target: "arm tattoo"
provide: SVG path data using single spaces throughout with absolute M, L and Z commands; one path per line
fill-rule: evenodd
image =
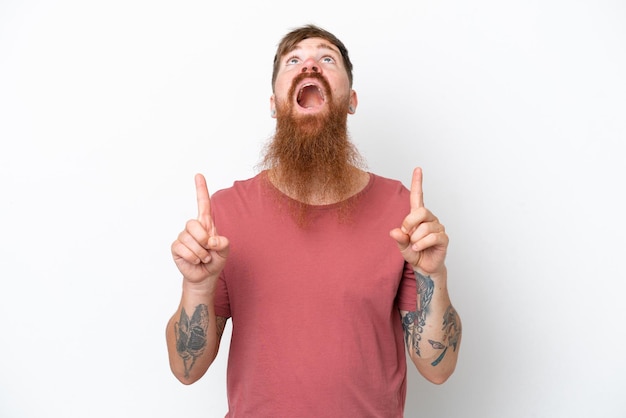
M 195 309 L 191 318 L 189 318 L 184 308 L 182 309 L 179 321 L 175 324 L 176 342 L 176 348 L 179 355 L 183 360 L 185 371 L 185 377 L 189 377 L 189 373 L 196 360 L 203 352 L 206 347 L 207 341 L 207 334 L 209 322 L 208 310 L 206 305 L 200 303 Z
M 444 357 L 449 347 L 452 347 L 454 352 L 457 349 L 462 330 L 460 322 L 458 319 L 458 315 L 452 305 L 450 305 L 444 314 L 442 330 L 444 331 L 443 343 L 431 340 L 428 341 L 434 349 L 443 349 L 443 351 L 435 361 L 431 363 L 432 367 L 438 365 Z M 443 344 L 447 342 L 447 345 Z
M 419 344 L 421 340 L 426 320 L 426 316 L 429 312 L 429 306 L 432 299 L 434 288 L 434 283 L 429 276 L 425 276 L 415 271 L 417 286 L 417 307 L 416 311 L 408 312 L 403 318 L 403 326 L 405 337 L 405 344 L 409 350 L 414 350 L 418 356 L 421 356 L 420 348 Z
M 434 283 L 429 276 L 425 276 L 415 271 L 417 286 L 417 307 L 416 311 L 406 313 L 402 320 L 405 337 L 405 344 L 409 350 L 414 350 L 417 355 L 421 357 L 420 344 L 422 336 L 434 290 Z M 443 350 L 436 360 L 431 363 L 432 367 L 438 365 L 443 359 L 449 347 L 456 351 L 462 333 L 460 320 L 457 313 L 451 304 L 444 313 L 442 329 L 443 333 L 443 341 L 427 340 L 433 349 Z

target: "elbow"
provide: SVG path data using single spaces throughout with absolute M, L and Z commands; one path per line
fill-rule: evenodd
M 446 372 L 442 372 L 438 371 L 434 373 L 422 373 L 422 374 L 429 382 L 434 384 L 437 385 L 443 385 L 450 377 L 453 373 L 453 371 Z
M 456 358 L 450 360 L 443 364 L 433 365 L 431 361 L 426 361 L 423 359 L 414 359 L 414 363 L 419 373 L 428 381 L 436 385 L 442 385 L 451 377 L 455 370 L 456 366 Z
M 199 380 L 203 376 L 204 372 L 198 372 L 198 370 L 187 371 L 183 368 L 179 368 L 174 364 L 170 364 L 170 369 L 175 378 L 181 383 L 186 386 L 191 385 Z
M 193 378 L 188 376 L 180 375 L 175 374 L 175 376 L 178 380 L 178 381 L 184 385 L 188 386 L 194 383 L 200 379 L 198 378 Z
M 178 362 L 174 362 L 170 361 L 170 369 L 172 373 L 177 380 L 184 385 L 191 385 L 199 380 L 203 376 L 207 369 L 199 369 L 187 370 L 184 364 Z
M 196 362 L 196 367 L 190 368 L 186 367 L 185 363 L 170 363 L 170 368 L 172 373 L 176 378 L 179 382 L 186 386 L 191 385 L 201 379 L 207 371 L 210 364 L 204 364 L 200 362 Z

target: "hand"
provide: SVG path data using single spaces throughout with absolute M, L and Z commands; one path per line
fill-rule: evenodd
M 229 250 L 229 242 L 227 238 L 218 235 L 211 214 L 211 203 L 205 179 L 202 174 L 196 174 L 195 179 L 198 209 L 198 219 L 188 221 L 185 228 L 178 236 L 171 246 L 172 256 L 179 270 L 185 279 L 193 283 L 199 283 L 211 277 L 217 278 L 224 267 Z
M 410 212 L 405 218 L 400 228 L 396 228 L 390 232 L 391 237 L 396 241 L 403 256 L 408 263 L 428 274 L 436 274 L 446 269 L 444 264 L 449 240 L 444 227 L 430 211 L 424 207 L 422 185 L 422 170 L 418 167 L 413 172 L 410 193 Z

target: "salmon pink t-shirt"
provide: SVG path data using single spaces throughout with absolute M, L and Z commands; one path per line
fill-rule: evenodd
M 282 418 L 317 417 L 402 417 L 406 395 L 406 362 L 403 332 L 399 310 L 415 311 L 416 307 L 416 287 L 413 272 L 402 257 L 388 231 L 400 226 L 409 209 L 409 190 L 398 181 L 371 174 L 368 185 L 356 196 L 350 218 L 339 221 L 337 205 L 309 206 L 310 222 L 304 227 L 299 226 L 289 213 L 289 198 L 276 190 L 268 180 L 265 171 L 248 180 L 235 182 L 232 187 L 217 192 L 211 199 L 216 230 L 231 241 L 230 253 L 219 282 L 215 305 L 216 315 L 232 319 L 232 332 L 227 371 L 228 417 Z

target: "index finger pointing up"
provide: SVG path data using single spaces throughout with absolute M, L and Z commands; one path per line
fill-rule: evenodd
M 206 182 L 205 177 L 201 174 L 196 174 L 195 179 L 196 192 L 197 196 L 198 214 L 198 220 L 207 230 L 207 231 L 211 232 L 210 228 L 212 228 L 211 211 L 210 199 Z
M 424 207 L 423 195 L 422 184 L 422 171 L 420 167 L 414 169 L 411 183 L 410 196 L 410 205 L 411 209 L 421 208 Z

